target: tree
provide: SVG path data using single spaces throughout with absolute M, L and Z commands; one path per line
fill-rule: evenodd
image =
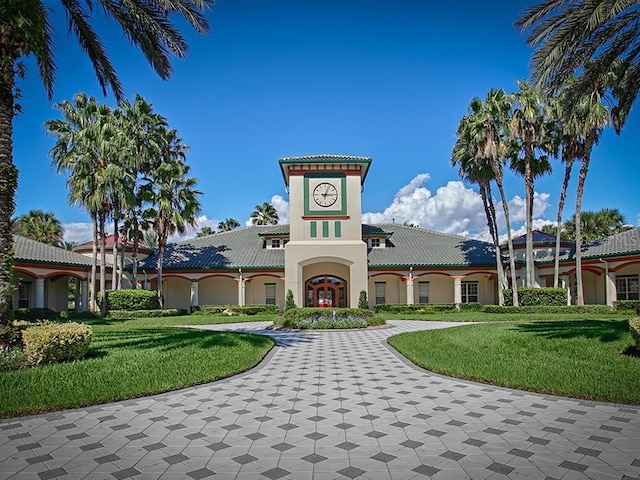
M 551 166 L 547 154 L 554 152 L 553 139 L 554 125 L 550 118 L 548 106 L 539 91 L 531 86 L 528 82 L 518 82 L 519 90 L 513 96 L 513 108 L 511 112 L 510 127 L 510 148 L 511 168 L 523 176 L 525 184 L 526 248 L 525 258 L 526 280 L 526 287 L 533 287 L 535 283 L 535 272 L 532 234 L 534 187 L 535 178 L 551 172 Z
M 189 176 L 190 167 L 184 163 L 185 153 L 188 147 L 182 143 L 175 130 L 168 130 L 165 134 L 162 149 L 162 155 L 157 164 L 149 172 L 152 182 L 153 194 L 151 202 L 153 206 L 154 229 L 158 236 L 157 285 L 157 290 L 160 307 L 164 309 L 163 289 L 162 285 L 164 256 L 169 236 L 175 233 L 184 234 L 189 226 L 195 226 L 200 209 L 199 197 L 202 193 L 196 190 L 197 179 Z
M 55 73 L 55 63 L 53 53 L 54 26 L 50 23 L 48 2 L 44 0 L 3 0 L 0 4 L 0 325 L 8 322 L 11 310 L 13 271 L 13 240 L 10 221 L 15 209 L 14 197 L 18 179 L 18 172 L 13 162 L 13 118 L 20 108 L 17 102 L 16 79 L 25 76 L 25 68 L 22 59 L 31 55 L 35 57 L 41 79 L 49 98 L 52 98 Z M 92 63 L 99 83 L 105 94 L 109 88 L 120 101 L 123 97 L 123 89 L 103 44 L 93 28 L 95 16 L 103 15 L 121 27 L 124 35 L 130 42 L 142 51 L 150 64 L 162 79 L 167 79 L 172 73 L 171 54 L 181 58 L 188 54 L 188 46 L 180 31 L 172 21 L 175 16 L 182 17 L 200 33 L 208 32 L 209 26 L 203 11 L 213 4 L 213 0 L 166 0 L 162 1 L 132 0 L 126 2 L 75 0 L 58 2 L 65 10 L 68 25 L 62 29 L 73 33 Z
M 35 209 L 18 217 L 14 223 L 14 233 L 41 242 L 60 247 L 64 247 L 63 235 L 64 237 L 64 231 L 59 220 L 58 220 L 53 212 L 47 212 Z
M 234 230 L 234 229 L 239 227 L 241 225 L 240 224 L 237 220 L 232 218 L 229 218 L 224 221 L 219 222 L 218 227 L 218 232 L 222 232 Z
M 631 0 L 612 1 L 608 0 L 577 1 L 569 0 L 545 0 L 537 5 L 526 9 L 515 23 L 516 28 L 528 33 L 527 42 L 535 48 L 531 61 L 533 69 L 533 80 L 544 88 L 547 93 L 559 90 L 577 73 L 582 73 L 570 87 L 571 104 L 581 97 L 594 91 L 603 76 L 615 69 L 621 69 L 625 74 L 619 75 L 617 87 L 620 92 L 614 127 L 619 131 L 640 90 L 640 49 L 637 42 L 640 37 L 640 14 L 637 1 Z
M 580 218 L 581 224 L 581 237 L 582 243 L 586 243 L 626 231 L 633 227 L 627 224 L 625 216 L 617 209 L 604 208 L 598 211 L 587 211 L 581 212 Z M 576 216 L 564 223 L 564 230 L 569 239 L 575 240 L 576 228 Z
M 268 202 L 265 202 L 261 205 L 256 205 L 255 209 L 250 216 L 252 225 L 277 225 L 279 219 L 278 214 L 274 206 Z
M 216 232 L 209 226 L 204 226 L 198 232 L 197 231 L 195 236 L 198 237 L 202 237 L 212 235 Z

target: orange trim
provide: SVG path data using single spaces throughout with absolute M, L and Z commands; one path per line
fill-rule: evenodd
M 609 269 L 611 272 L 615 272 L 621 269 L 631 265 L 640 264 L 640 257 L 639 259 L 626 262 Z
M 384 271 L 386 272 L 381 272 L 372 274 L 367 277 L 369 278 L 373 278 L 373 277 L 385 275 L 396 276 L 400 277 L 402 280 L 403 276 L 404 275 L 396 272 L 392 272 Z

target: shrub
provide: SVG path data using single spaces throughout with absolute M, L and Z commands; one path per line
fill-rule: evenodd
M 0 328 L 0 347 L 10 350 L 17 348 L 22 348 L 22 331 L 29 327 L 40 324 L 40 322 L 33 322 L 18 320 L 14 320 L 8 325 Z
M 379 304 L 374 306 L 374 311 L 377 313 L 393 313 L 397 314 L 404 313 L 435 313 L 434 305 L 428 304 Z
M 107 291 L 107 310 L 153 310 L 159 307 L 157 295 L 155 291 L 139 289 L 121 289 L 121 290 Z
M 359 294 L 358 307 L 360 309 L 369 309 L 369 306 L 367 297 L 367 293 L 365 290 L 361 290 Z
M 292 308 L 296 308 L 296 305 L 294 299 L 293 292 L 289 289 L 287 292 L 284 309 L 285 311 L 290 309 Z
M 539 314 L 597 314 L 612 313 L 612 308 L 606 305 L 588 305 L 540 306 L 524 306 L 516 307 L 510 306 L 484 305 L 481 310 L 484 313 L 499 313 Z
M 277 305 L 269 305 L 265 304 L 263 305 L 248 305 L 244 306 L 232 305 L 204 305 L 196 307 L 194 314 L 215 315 L 228 315 L 232 316 L 243 315 L 274 314 L 279 314 L 279 309 Z
M 0 349 L 0 372 L 19 369 L 29 365 L 24 354 L 21 349 L 9 350 Z
M 185 315 L 188 313 L 184 310 L 178 309 L 154 309 L 150 310 L 109 310 L 107 314 L 107 318 L 119 319 L 142 318 L 150 318 L 165 317 Z
M 89 347 L 92 333 L 91 327 L 85 324 L 75 323 L 55 323 L 45 322 L 39 325 L 32 326 L 24 330 L 22 335 L 24 348 L 24 353 L 29 364 L 36 365 L 65 361 L 79 360 L 84 357 Z
M 338 329 L 349 328 L 362 328 L 372 325 L 380 325 L 385 323 L 384 319 L 376 316 L 371 310 L 365 309 L 335 308 L 337 309 L 319 308 L 305 308 L 289 309 L 274 321 L 275 324 L 288 327 L 306 329 L 310 328 L 317 329 L 325 329 L 334 328 Z
M 640 349 L 640 317 L 637 317 L 630 319 L 629 324 L 630 332 L 633 339 L 637 347 Z
M 457 309 L 464 311 L 481 311 L 483 305 L 478 302 L 470 302 L 466 303 L 461 303 L 457 305 Z
M 15 320 L 28 321 L 33 321 L 47 319 L 55 319 L 59 317 L 59 314 L 55 311 L 51 309 L 47 308 L 21 308 L 14 311 L 14 316 Z
M 636 300 L 619 300 L 614 303 L 614 308 L 617 310 L 632 310 L 639 314 L 640 314 L 640 301 Z
M 566 290 L 562 288 L 546 287 L 542 288 L 538 287 L 518 287 L 518 299 L 520 306 L 567 306 L 567 294 Z M 504 289 L 505 306 L 513 306 L 513 298 L 512 289 Z

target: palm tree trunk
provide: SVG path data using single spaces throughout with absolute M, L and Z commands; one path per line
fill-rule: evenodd
M 534 275 L 533 253 L 532 224 L 533 189 L 533 178 L 531 166 L 531 159 L 533 152 L 526 151 L 525 156 L 525 170 L 524 174 L 525 180 L 525 194 L 526 230 L 525 268 L 526 272 L 526 287 L 533 287 L 535 282 Z
M 505 281 L 498 235 L 497 230 L 497 221 L 491 193 L 490 182 L 485 183 L 487 184 L 480 184 L 480 194 L 483 201 L 483 204 L 491 237 L 494 244 L 496 259 L 496 266 L 498 279 L 498 283 L 497 287 L 498 291 L 498 305 L 504 305 L 504 295 Z
M 114 222 L 113 239 L 114 243 L 112 249 L 113 260 L 112 281 L 111 290 L 116 290 L 120 289 L 120 278 L 118 264 L 119 266 L 118 243 L 118 217 L 114 214 L 113 218 Z
M 14 62 L 3 60 L 0 72 L 0 325 L 7 325 L 12 318 L 13 278 L 13 236 L 11 230 L 11 219 L 15 210 L 15 193 L 17 186 L 18 172 L 13 162 L 12 150 L 13 146 L 12 142 L 14 106 L 13 90 L 14 86 Z
M 558 207 L 557 223 L 556 242 L 554 264 L 554 287 L 559 288 L 559 255 L 561 238 L 562 222 L 562 217 L 564 206 L 566 199 L 566 195 L 573 163 L 573 159 L 567 159 L 565 162 L 565 172 L 562 185 Z
M 588 171 L 592 142 L 588 142 L 585 149 L 585 154 L 582 160 L 582 164 L 580 169 L 577 188 L 575 214 L 575 234 L 576 252 L 575 256 L 576 262 L 576 284 L 577 292 L 576 305 L 584 305 L 584 297 L 582 273 L 582 258 L 581 217 L 581 203 L 584 189 L 584 185 Z
M 497 160 L 492 160 L 492 168 L 494 175 L 494 179 L 499 189 L 504 212 L 506 225 L 510 267 L 511 273 L 511 283 L 513 299 L 513 306 L 519 306 L 517 286 L 517 273 L 515 267 L 515 259 L 512 240 L 508 204 L 504 190 L 502 180 L 502 174 L 499 165 L 496 165 Z
M 138 231 L 138 226 L 137 219 L 134 213 L 133 224 L 133 241 L 132 264 L 132 276 L 133 288 L 136 289 L 138 288 L 137 279 L 137 266 L 138 268 L 137 262 L 139 242 Z
M 105 227 L 105 214 L 100 211 L 99 216 L 100 244 L 100 291 L 101 295 L 100 302 L 100 313 L 102 317 L 106 316 L 107 303 L 106 282 L 106 250 Z
M 164 252 L 166 244 L 166 240 L 160 238 L 158 251 L 157 270 L 157 289 L 158 301 L 160 309 L 164 309 L 164 305 L 163 288 L 162 284 L 163 280 L 163 262 Z
M 92 261 L 91 268 L 90 289 L 91 294 L 90 303 L 90 312 L 97 312 L 96 298 L 97 299 L 96 285 L 97 269 L 97 260 L 98 256 L 97 252 L 98 238 L 98 224 L 96 212 L 91 212 L 92 226 L 93 233 L 92 252 Z

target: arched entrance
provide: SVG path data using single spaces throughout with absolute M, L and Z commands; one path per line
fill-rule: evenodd
M 312 278 L 306 282 L 306 286 L 305 307 L 345 307 L 346 285 L 346 281 L 338 277 L 326 275 L 323 275 Z

